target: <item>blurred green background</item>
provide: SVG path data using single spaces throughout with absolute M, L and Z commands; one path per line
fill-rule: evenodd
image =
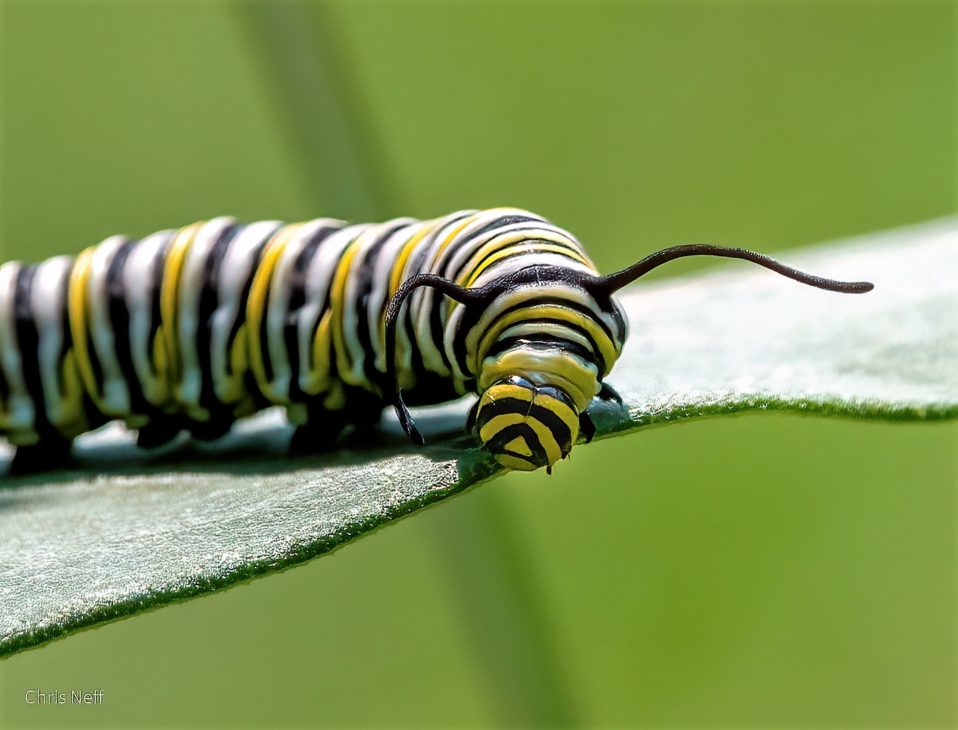
M 577 233 L 604 271 L 683 240 L 704 240 L 774 250 L 956 212 L 955 9 L 954 3 L 445 3 L 11 2 L 2 3 L 2 171 L 0 257 L 32 259 L 77 250 L 118 231 L 138 235 L 224 213 L 255 218 L 432 216 L 462 207 L 518 205 L 543 213 Z M 583 447 L 553 475 L 508 475 L 299 568 L 214 595 L 91 630 L 0 663 L 1 726 L 257 725 L 954 726 L 956 719 L 956 425 L 887 425 L 756 414 L 684 424 Z M 104 688 L 105 703 L 97 707 L 26 706 L 25 689 Z

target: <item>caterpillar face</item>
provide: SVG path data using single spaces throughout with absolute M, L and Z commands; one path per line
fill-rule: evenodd
M 495 383 L 484 391 L 478 405 L 475 427 L 484 445 L 504 467 L 530 472 L 541 467 L 551 468 L 553 464 L 568 455 L 579 434 L 579 413 L 571 397 L 559 388 L 549 385 L 537 385 L 520 376 L 513 376 Z

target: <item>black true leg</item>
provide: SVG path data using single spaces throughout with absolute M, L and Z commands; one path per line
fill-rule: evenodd
M 138 429 L 137 438 L 137 447 L 145 449 L 150 449 L 162 446 L 174 439 L 184 429 L 184 424 L 180 416 L 157 415 L 146 424 Z
M 357 389 L 349 391 L 346 408 L 332 411 L 318 405 L 307 404 L 307 422 L 295 430 L 290 445 L 290 453 L 294 455 L 303 455 L 321 453 L 335 448 L 344 431 L 351 428 L 350 440 L 355 438 L 357 443 L 368 444 L 382 438 L 378 428 L 382 416 L 383 404 L 375 395 Z
M 468 412 L 465 424 L 465 432 L 472 434 L 474 431 L 477 420 L 479 407 L 481 400 L 477 399 Z
M 579 417 L 579 430 L 580 434 L 584 439 L 585 443 L 591 442 L 596 434 L 596 427 L 588 413 L 582 413 Z
M 64 438 L 48 437 L 36 444 L 17 447 L 14 457 L 10 465 L 9 475 L 25 475 L 71 467 L 75 463 L 71 454 L 71 445 L 72 441 Z
M 298 456 L 322 453 L 334 449 L 339 437 L 347 424 L 341 415 L 327 411 L 321 418 L 312 418 L 305 424 L 296 428 L 290 441 L 289 454 Z
M 607 383 L 603 382 L 601 385 L 600 390 L 596 397 L 603 401 L 611 401 L 623 406 L 622 399 L 618 392 L 611 386 Z
M 382 403 L 377 400 L 362 401 L 354 408 L 350 407 L 351 414 L 349 423 L 354 428 L 351 438 L 355 437 L 358 442 L 373 443 L 382 441 L 382 434 L 379 428 L 382 417 L 383 408 Z
M 188 426 L 191 436 L 196 439 L 202 441 L 212 441 L 220 438 L 228 433 L 232 427 L 234 420 L 228 413 L 212 413 L 208 421 L 191 421 Z

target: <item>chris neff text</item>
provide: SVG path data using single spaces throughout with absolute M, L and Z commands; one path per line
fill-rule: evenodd
M 27 689 L 24 696 L 26 704 L 37 705 L 84 704 L 89 705 L 103 704 L 104 690 L 100 689 L 90 691 L 82 690 L 72 690 L 68 692 L 56 690 L 48 692 L 42 692 L 38 689 Z

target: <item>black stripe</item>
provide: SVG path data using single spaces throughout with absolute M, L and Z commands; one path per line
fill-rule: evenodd
M 258 332 L 249 335 L 259 337 L 261 357 L 264 373 L 266 383 L 270 383 L 274 376 L 268 345 L 268 312 L 272 288 L 272 278 L 275 272 L 275 264 L 273 269 L 270 273 L 263 297 L 262 313 Z
M 170 235 L 164 243 L 159 247 L 154 255 L 150 285 L 152 287 L 149 293 L 152 301 L 150 327 L 147 342 L 147 350 L 151 367 L 155 375 L 159 375 L 154 368 L 155 358 L 156 336 L 160 328 L 162 319 L 161 312 L 161 300 L 162 286 L 165 270 L 166 258 L 175 235 Z M 167 354 L 168 367 L 172 353 Z
M 475 213 L 463 213 L 447 221 L 417 245 L 406 268 L 409 272 L 409 278 L 424 272 L 433 262 L 427 260 L 433 244 L 442 232 Z M 411 368 L 416 376 L 417 380 L 427 372 L 422 354 L 417 342 L 411 315 L 412 301 L 405 308 L 404 320 L 401 325 L 407 336 L 412 348 L 411 355 Z M 430 302 L 431 306 L 427 307 L 422 316 L 426 317 L 428 322 L 433 312 L 441 316 L 442 297 L 438 295 L 431 297 L 429 293 L 436 294 L 427 288 L 424 293 L 424 301 Z M 444 363 L 448 364 L 440 339 L 438 345 Z
M 487 406 L 479 410 L 477 421 L 477 429 L 479 430 L 490 421 L 498 416 L 516 413 L 523 414 L 540 422 L 550 431 L 554 439 L 564 453 L 572 446 L 572 434 L 567 424 L 551 411 L 530 401 L 526 401 L 516 398 L 509 397 L 495 400 L 494 406 Z
M 451 369 L 451 362 L 445 350 L 443 341 L 444 327 L 444 321 L 452 304 L 437 292 L 432 292 L 432 307 L 429 312 L 430 334 L 441 356 L 442 361 L 445 367 Z M 505 226 L 512 222 L 529 219 L 521 216 L 502 216 L 465 237 L 462 241 L 455 241 L 441 254 L 445 261 L 438 271 L 444 272 L 452 255 L 451 249 L 457 249 L 464 243 L 482 232 Z M 526 251 L 519 251 L 515 255 L 529 253 Z
M 380 251 L 390 238 L 409 223 L 401 223 L 390 228 L 372 243 L 366 251 L 358 271 L 358 278 L 354 303 L 357 311 L 358 323 L 357 335 L 364 354 L 364 373 L 368 382 L 383 387 L 382 378 L 375 365 L 375 353 L 372 346 L 372 334 L 369 329 L 368 316 L 369 297 L 373 289 L 375 264 Z
M 486 252 L 480 259 L 470 266 L 471 258 L 467 258 L 448 278 L 457 280 L 469 271 L 476 271 L 491 258 L 508 249 L 517 248 L 515 252 L 500 260 L 504 261 L 517 254 L 540 253 L 528 251 L 524 246 L 534 243 L 555 245 L 570 252 L 582 256 L 582 249 L 571 241 L 549 239 L 538 236 L 523 239 L 496 246 L 491 250 Z M 537 226 L 528 226 L 509 231 L 503 231 L 501 235 L 505 236 L 526 231 L 536 230 Z M 495 237 L 486 244 L 493 242 Z M 496 266 L 500 263 L 496 262 Z
M 409 406 L 431 405 L 445 402 L 459 398 L 462 394 L 458 392 L 452 379 L 429 371 L 423 371 L 418 377 L 412 389 L 403 391 L 403 401 Z M 467 391 L 474 389 L 470 388 L 467 384 Z M 393 392 L 391 387 L 388 392 Z
M 594 363 L 596 357 L 592 350 L 577 343 L 555 335 L 539 334 L 520 335 L 497 340 L 487 352 L 485 357 L 493 357 L 513 348 L 524 348 L 540 350 L 560 350 L 576 356 L 588 362 Z M 542 320 L 529 320 L 533 322 Z
M 66 377 L 63 365 L 67 355 L 73 347 L 72 332 L 69 319 L 69 284 L 76 258 L 71 258 L 70 264 L 66 269 L 61 282 L 63 297 L 60 315 L 62 336 L 60 352 L 58 353 L 57 386 L 60 393 L 66 393 Z
M 502 277 L 487 285 L 490 299 L 504 291 L 510 291 L 527 284 L 571 287 L 591 293 L 583 289 L 583 280 L 591 279 L 593 275 L 565 266 L 534 264 Z M 612 296 L 597 295 L 592 298 L 599 312 L 612 318 L 612 327 L 617 331 L 613 341 L 619 343 L 623 342 L 626 328 L 623 312 Z M 609 335 L 611 331 L 602 318 L 592 317 Z
M 587 318 L 598 325 L 611 340 L 612 336 L 604 322 L 596 318 L 594 313 L 590 308 L 560 297 L 552 296 L 544 296 L 524 301 L 512 306 L 499 313 L 488 325 L 488 329 L 493 329 L 501 319 L 519 310 L 551 305 L 561 306 Z M 468 365 L 466 340 L 470 333 L 477 325 L 487 307 L 467 307 L 459 326 L 458 333 L 453 345 L 454 355 L 463 372 L 467 372 Z M 602 372 L 606 372 L 606 364 L 594 339 L 572 319 L 568 320 L 554 317 L 539 317 L 531 316 L 528 321 L 555 322 L 566 326 L 587 338 L 595 353 L 594 358 L 589 359 L 600 365 Z M 484 332 L 475 340 L 480 343 L 485 334 Z
M 464 236 L 448 248 L 444 254 L 445 261 L 440 273 L 446 276 L 454 253 L 473 240 L 484 234 L 496 229 L 524 222 L 534 222 L 540 225 L 548 225 L 547 221 L 532 216 L 520 215 L 503 215 L 489 222 L 478 229 Z M 511 233 L 533 229 L 537 226 L 531 226 L 514 229 Z M 459 271 L 454 275 L 446 277 L 453 279 L 457 278 Z
M 524 423 L 509 426 L 499 431 L 489 440 L 485 443 L 486 447 L 494 453 L 507 453 L 524 459 L 535 465 L 547 464 L 548 460 L 545 450 L 532 427 Z M 522 437 L 532 453 L 531 457 L 523 457 L 505 449 L 506 445 L 518 437 Z
M 318 317 L 316 321 L 318 327 L 326 313 L 331 308 L 332 291 L 335 277 L 344 256 L 362 232 L 361 230 L 356 232 L 347 244 L 340 251 L 337 258 L 332 264 L 329 277 L 324 295 L 324 300 L 319 309 Z M 336 378 L 336 360 L 331 351 L 334 350 L 333 337 L 331 337 L 329 343 L 329 348 L 326 355 L 331 365 L 331 375 Z M 311 347 L 310 354 L 310 368 L 314 370 L 315 366 L 314 352 Z
M 294 263 L 291 279 L 291 285 L 288 314 L 284 326 L 284 341 L 287 349 L 291 370 L 291 379 L 289 393 L 289 401 L 300 403 L 308 400 L 310 396 L 302 391 L 299 384 L 301 372 L 299 342 L 297 334 L 297 323 L 306 302 L 306 280 L 308 269 L 321 244 L 342 227 L 325 225 L 317 230 L 299 253 Z M 311 358 L 310 347 L 306 355 Z
M 135 244 L 132 240 L 120 246 L 111 260 L 106 277 L 106 286 L 108 309 L 108 317 L 113 336 L 115 354 L 129 392 L 131 414 L 147 414 L 152 410 L 145 397 L 134 367 L 130 337 L 130 315 L 125 299 L 125 285 L 123 276 L 126 264 Z
M 521 414 L 525 416 L 529 415 L 534 405 L 533 399 L 535 395 L 534 391 L 529 391 L 530 399 L 526 400 L 514 397 L 500 398 L 489 404 L 484 407 L 480 406 L 479 413 L 477 414 L 476 427 L 480 429 L 491 420 L 499 416 L 514 414 Z
M 0 365 L 0 401 L 6 403 L 9 396 L 9 385 L 4 371 L 2 365 Z
M 222 230 L 209 252 L 204 263 L 203 281 L 197 308 L 196 352 L 201 375 L 201 387 L 199 399 L 200 406 L 210 411 L 210 420 L 215 420 L 214 412 L 222 409 L 222 404 L 217 399 L 213 380 L 211 342 L 213 316 L 219 304 L 219 289 L 218 285 L 219 273 L 230 244 L 234 239 L 239 229 L 238 225 L 232 224 Z
M 238 301 L 238 311 L 227 338 L 226 346 L 227 358 L 227 370 L 231 375 L 235 375 L 232 369 L 232 364 L 228 355 L 232 351 L 233 345 L 240 329 L 247 321 L 247 306 L 249 299 L 249 295 L 256 272 L 267 244 L 278 229 L 278 226 L 260 240 L 253 254 L 253 260 L 250 267 Z M 248 331 L 247 336 L 252 336 Z
M 21 373 L 28 395 L 33 403 L 34 413 L 33 429 L 41 439 L 56 438 L 61 435 L 50 422 L 45 409 L 45 400 L 40 373 L 39 346 L 39 334 L 36 322 L 33 317 L 30 304 L 34 282 L 38 268 L 36 265 L 25 265 L 19 269 L 15 285 L 14 304 L 14 315 L 17 343 L 21 360 Z
M 84 308 L 84 317 L 85 327 L 84 332 L 80 334 L 85 339 L 89 362 L 95 384 L 96 393 L 103 394 L 104 390 L 104 379 L 102 367 L 100 363 L 92 337 L 92 331 L 94 324 L 92 320 L 92 314 L 87 306 L 88 300 L 91 295 L 88 287 L 89 279 L 84 284 L 83 294 L 80 306 Z M 87 271 L 90 272 L 89 266 Z
M 539 467 L 543 465 L 543 462 L 537 462 L 531 457 L 506 449 L 500 449 L 495 452 L 498 454 L 511 456 L 512 457 L 527 462 L 535 467 Z
M 571 243 L 538 238 L 526 238 L 488 252 L 470 268 L 476 272 L 490 259 L 508 249 L 515 249 L 514 251 L 496 261 L 489 270 L 481 272 L 485 274 L 493 270 L 500 265 L 518 256 L 531 254 L 536 255 L 544 253 L 540 251 L 531 251 L 523 246 L 531 244 L 545 244 L 554 245 L 575 254 L 581 255 L 581 250 Z M 456 273 L 456 280 L 463 273 L 462 269 Z M 569 257 L 574 263 L 580 263 L 575 259 Z M 552 255 L 562 255 L 557 252 Z

